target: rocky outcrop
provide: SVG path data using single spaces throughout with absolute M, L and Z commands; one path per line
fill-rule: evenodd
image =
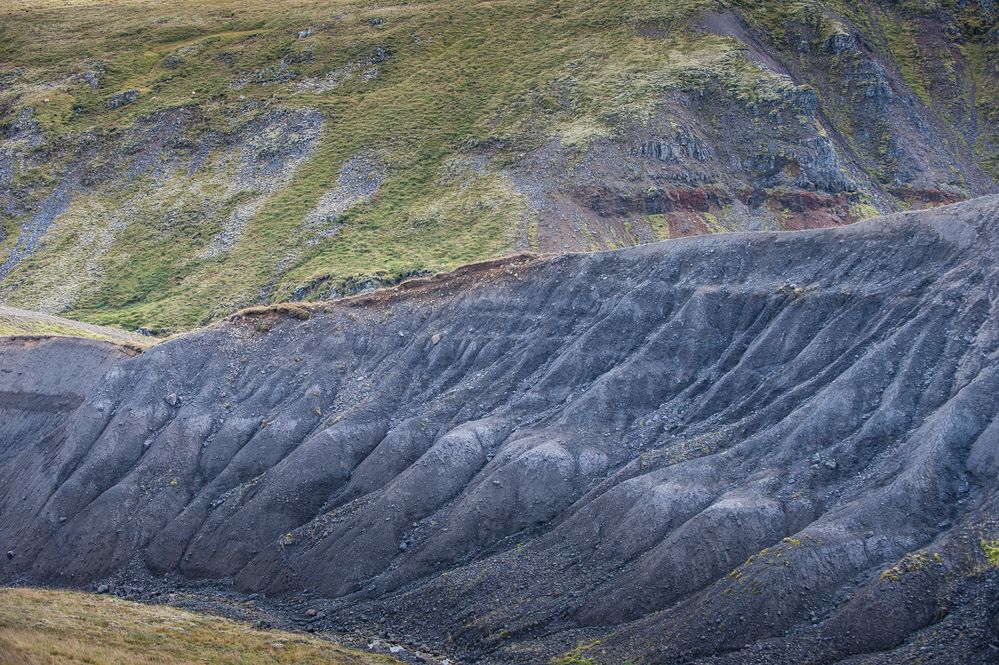
M 0 563 L 0 577 L 73 586 L 168 573 L 179 580 L 219 579 L 303 609 L 316 608 L 315 628 L 376 628 L 446 649 L 464 662 L 537 663 L 566 650 L 597 662 L 897 662 L 925 656 L 936 662 L 978 663 L 992 659 L 999 581 L 992 548 L 999 539 L 997 309 L 999 198 L 990 198 L 818 232 L 714 235 L 613 252 L 540 260 L 527 255 L 324 305 L 252 310 L 129 358 L 99 343 L 3 341 L 0 409 L 0 550 L 15 553 Z

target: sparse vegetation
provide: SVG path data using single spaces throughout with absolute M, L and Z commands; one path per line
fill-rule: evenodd
M 248 665 L 254 663 L 270 663 L 342 665 L 386 664 L 399 662 L 388 657 L 353 651 L 314 637 L 279 631 L 261 631 L 227 619 L 193 613 L 165 606 L 148 606 L 112 597 L 74 592 L 19 588 L 0 589 L 0 662 L 13 665 L 54 665 L 64 663 L 92 663 L 124 665 L 204 663 L 214 665 Z
M 692 0 L 665 5 L 644 0 L 608 0 L 564 9 L 529 0 L 497 4 L 438 3 L 407 5 L 331 0 L 326 2 L 186 0 L 166 6 L 130 0 L 107 5 L 85 0 L 66 5 L 45 0 L 19 0 L 5 15 L 0 63 L 21 72 L 3 98 L 32 107 L 43 131 L 53 137 L 94 127 L 119 131 L 158 111 L 196 105 L 200 112 L 187 137 L 195 143 L 211 131 L 226 131 L 278 108 L 319 110 L 327 120 L 318 142 L 286 187 L 268 195 L 223 261 L 202 253 L 239 201 L 218 184 L 232 175 L 209 166 L 181 188 L 145 178 L 122 188 L 108 187 L 75 201 L 36 255 L 22 262 L 11 279 L 34 287 L 8 295 L 9 300 L 34 309 L 40 285 L 65 290 L 69 259 L 77 285 L 65 293 L 72 316 L 99 323 L 186 329 L 258 301 L 261 286 L 271 283 L 269 300 L 287 300 L 301 284 L 343 285 L 392 282 L 413 272 L 442 270 L 510 251 L 524 215 L 523 205 L 501 168 L 517 155 L 563 132 L 574 141 L 608 132 L 607 114 L 646 115 L 664 86 L 697 86 L 714 78 L 738 96 L 770 95 L 766 77 L 745 61 L 732 40 L 679 34 L 653 49 L 635 30 L 638 23 L 674 24 L 714 1 Z M 337 237 L 309 245 L 300 224 L 319 198 L 335 184 L 338 166 L 359 153 L 378 155 L 388 172 L 375 197 L 342 213 Z M 300 84 L 370 59 L 380 53 L 370 76 L 350 76 L 329 91 L 317 92 Z M 467 157 L 487 142 L 501 151 L 486 169 L 472 164 Z M 110 98 L 128 88 L 140 91 L 134 103 L 109 107 Z M 97 248 L 93 240 L 116 229 L 112 246 Z M 117 226 L 108 212 L 126 207 L 132 214 Z M 100 70 L 100 88 L 91 88 L 83 75 Z M 283 78 L 250 75 L 272 68 Z
M 932 564 L 938 565 L 942 564 L 942 556 L 938 553 L 933 553 L 922 550 L 906 554 L 898 563 L 882 572 L 879 579 L 883 582 L 899 582 L 906 575 L 924 570 Z
M 995 567 L 999 567 L 999 540 L 987 540 L 983 538 L 980 542 L 982 550 L 989 564 Z
M 584 654 L 597 648 L 600 643 L 598 639 L 578 645 L 570 651 L 554 658 L 549 661 L 551 665 L 598 665 L 598 661 Z

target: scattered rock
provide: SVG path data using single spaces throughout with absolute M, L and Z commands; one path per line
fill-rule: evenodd
M 113 95 L 106 104 L 108 109 L 117 109 L 134 102 L 139 98 L 140 94 L 137 89 L 130 89 Z

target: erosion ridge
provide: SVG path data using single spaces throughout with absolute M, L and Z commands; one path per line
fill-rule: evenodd
M 520 269 L 542 258 L 539 254 L 524 252 L 463 265 L 451 271 L 407 278 L 394 285 L 343 297 L 330 301 L 307 301 L 285 302 L 272 305 L 262 305 L 241 309 L 228 316 L 224 321 L 228 323 L 236 322 L 242 319 L 266 317 L 274 315 L 290 315 L 301 318 L 310 316 L 314 313 L 329 312 L 334 307 L 370 305 L 374 303 L 391 301 L 403 294 L 412 294 L 431 290 L 440 295 L 491 277 L 502 276 L 504 270 L 508 276 L 511 270 Z
M 413 642 L 435 645 L 461 662 L 536 663 L 567 652 L 563 662 L 884 663 L 922 659 L 926 662 L 992 662 L 999 639 L 999 492 L 999 388 L 997 296 L 999 196 L 818 231 L 710 236 L 602 253 L 497 263 L 485 279 L 443 280 L 298 316 L 242 317 L 169 340 L 133 357 L 101 342 L 61 339 L 0 341 L 0 556 L 0 579 L 82 586 L 167 575 L 176 580 L 222 580 L 243 593 L 264 593 L 296 612 L 314 606 L 316 630 L 384 629 Z

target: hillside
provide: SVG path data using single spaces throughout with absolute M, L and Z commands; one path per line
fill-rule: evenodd
M 199 615 L 165 606 L 147 606 L 106 596 L 58 591 L 7 588 L 0 590 L 0 665 L 62 665 L 70 663 L 95 663 L 99 665 L 188 665 L 195 662 L 213 665 L 252 665 L 262 663 L 298 665 L 392 665 L 400 662 L 388 657 L 352 651 L 313 637 L 281 632 L 254 630 L 225 619 Z
M 704 236 L 614 251 L 545 259 L 523 256 L 336 302 L 254 309 L 131 356 L 112 344 L 62 338 L 0 339 L 0 445 L 0 579 L 140 589 L 173 584 L 212 593 L 261 593 L 292 619 L 316 607 L 318 630 L 386 632 L 402 642 L 430 645 L 462 663 L 604 663 L 993 663 L 999 643 L 999 308 L 999 196 L 974 201 L 818 231 Z
M 996 5 L 990 0 L 675 0 L 504 0 L 389 3 L 382 0 L 102 0 L 7 0 L 0 16 L 0 303 L 105 324 L 173 333 L 217 320 L 240 307 L 286 300 L 326 299 L 465 263 L 527 250 L 547 253 L 620 247 L 666 238 L 730 230 L 780 230 L 845 224 L 874 214 L 935 205 L 995 191 L 999 168 L 999 38 Z
M 154 343 L 155 339 L 109 327 L 97 326 L 50 315 L 0 306 L 0 336 L 59 336 L 78 337 L 101 340 L 137 348 L 145 348 Z

